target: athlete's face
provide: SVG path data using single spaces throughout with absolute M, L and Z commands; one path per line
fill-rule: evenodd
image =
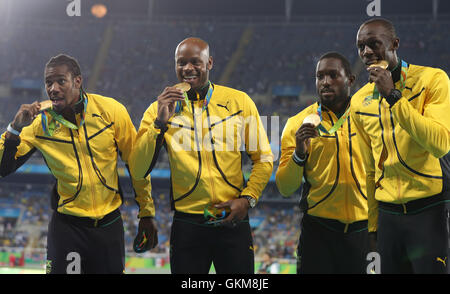
M 348 100 L 350 93 L 350 88 L 354 80 L 354 76 L 347 76 L 341 61 L 336 58 L 324 58 L 318 62 L 316 70 L 316 89 L 322 103 L 329 108 L 332 108 L 338 104 Z
M 77 102 L 79 98 L 82 79 L 81 76 L 73 77 L 71 72 L 68 69 L 66 65 L 60 65 L 62 66 L 48 67 L 45 70 L 45 85 L 46 91 L 48 96 L 52 102 L 53 109 L 57 112 L 60 113 L 68 108 L 73 106 Z
M 369 23 L 362 26 L 359 30 L 357 36 L 357 46 L 359 55 L 363 63 L 367 66 L 378 62 L 385 59 L 389 64 L 388 68 L 392 70 L 397 64 L 397 60 L 396 51 L 399 46 L 399 39 L 393 37 L 385 27 L 379 23 Z
M 209 72 L 212 68 L 213 62 L 212 58 L 209 54 L 208 49 L 192 42 L 188 42 L 180 45 L 177 49 L 175 55 L 175 66 L 177 77 L 180 82 L 186 82 L 190 84 L 192 89 L 197 90 L 202 88 L 206 84 L 209 79 Z

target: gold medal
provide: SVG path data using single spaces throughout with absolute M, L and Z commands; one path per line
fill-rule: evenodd
M 185 82 L 181 82 L 183 83 L 174 84 L 176 85 L 172 86 L 184 92 L 186 92 L 190 90 L 191 88 L 190 84 Z
M 314 114 L 310 114 L 304 119 L 302 124 L 308 123 L 311 124 L 313 124 L 315 128 L 316 127 L 320 124 L 321 120 L 319 116 L 320 115 Z
M 47 100 L 40 102 L 40 111 L 42 111 L 47 110 L 52 108 L 52 101 L 50 100 Z
M 369 65 L 369 68 L 375 67 L 379 67 L 385 69 L 387 69 L 388 65 L 389 65 L 387 61 L 383 60 L 382 60 L 377 63 Z

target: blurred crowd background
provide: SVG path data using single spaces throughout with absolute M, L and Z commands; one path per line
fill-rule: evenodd
M 177 44 L 186 37 L 200 37 L 209 43 L 214 62 L 210 81 L 247 92 L 256 103 L 261 115 L 279 124 L 267 129 L 275 157 L 279 158 L 279 139 L 287 118 L 297 113 L 317 100 L 315 89 L 315 66 L 320 56 L 329 51 L 338 51 L 347 57 L 357 78 L 354 91 L 367 82 L 367 74 L 359 59 L 355 45 L 356 33 L 361 23 L 369 18 L 366 9 L 371 1 L 306 1 L 302 0 L 268 1 L 245 0 L 237 1 L 182 1 L 134 0 L 125 5 L 119 1 L 105 1 L 81 0 L 81 15 L 69 17 L 66 10 L 69 1 L 42 0 L 37 2 L 21 0 L 0 0 L 0 127 L 4 131 L 21 104 L 47 99 L 44 91 L 43 74 L 45 63 L 53 56 L 62 52 L 75 57 L 80 63 L 86 91 L 115 98 L 126 106 L 137 130 L 144 112 L 164 88 L 177 82 L 174 70 L 174 51 Z M 45 253 L 47 226 L 51 213 L 49 196 L 54 180 L 40 155 L 36 153 L 16 174 L 0 179 L 0 251 L 36 248 L 35 252 Z M 393 21 L 400 39 L 399 57 L 410 63 L 438 67 L 450 72 L 450 4 L 446 1 L 409 1 L 407 8 L 399 1 L 381 1 L 383 16 Z M 299 233 L 299 222 L 301 215 L 298 208 L 299 192 L 289 198 L 283 198 L 278 192 L 272 178 L 265 190 L 257 207 L 249 211 L 257 258 L 269 250 L 276 259 L 294 262 Z M 156 175 L 152 180 L 159 234 L 159 245 L 151 253 L 168 256 L 172 212 L 169 201 L 168 157 L 163 151 L 155 168 Z M 132 190 L 127 188 L 122 211 L 125 226 L 127 253 L 132 254 L 132 244 L 137 228 L 137 208 Z M 91 7 L 97 3 L 108 6 L 108 13 L 102 17 L 93 17 Z M 243 165 L 247 173 L 252 169 L 248 159 Z M 124 165 L 120 163 L 120 176 L 125 178 Z M 279 164 L 275 161 L 274 172 Z

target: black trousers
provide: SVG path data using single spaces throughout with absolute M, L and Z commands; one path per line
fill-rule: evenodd
M 379 204 L 379 211 L 377 241 L 377 249 L 381 258 L 381 274 L 447 274 L 448 250 L 448 232 L 447 223 L 448 219 L 446 207 L 444 202 L 432 205 L 431 207 L 414 212 L 406 213 L 395 210 L 393 205 L 387 205 L 381 202 Z
M 298 251 L 297 274 L 365 274 L 368 263 L 366 259 L 368 251 L 368 242 L 367 221 L 361 221 L 346 225 L 336 220 L 326 219 L 304 214 L 301 223 L 301 232 L 299 242 Z
M 124 229 L 120 211 L 116 210 L 97 222 L 89 218 L 77 217 L 54 212 L 48 226 L 47 255 L 47 274 L 68 274 L 72 273 L 89 274 L 123 274 L 125 266 Z
M 238 223 L 236 227 L 212 226 L 201 224 L 203 220 L 203 216 L 175 212 L 171 230 L 170 249 L 170 264 L 172 274 L 208 274 L 212 263 L 217 274 L 254 274 L 254 254 L 251 230 L 248 220 Z

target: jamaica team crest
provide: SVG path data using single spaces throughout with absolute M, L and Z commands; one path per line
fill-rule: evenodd
M 368 95 L 370 96 L 366 96 L 363 101 L 362 103 L 363 107 L 366 107 L 370 105 L 373 100 L 373 95 Z

